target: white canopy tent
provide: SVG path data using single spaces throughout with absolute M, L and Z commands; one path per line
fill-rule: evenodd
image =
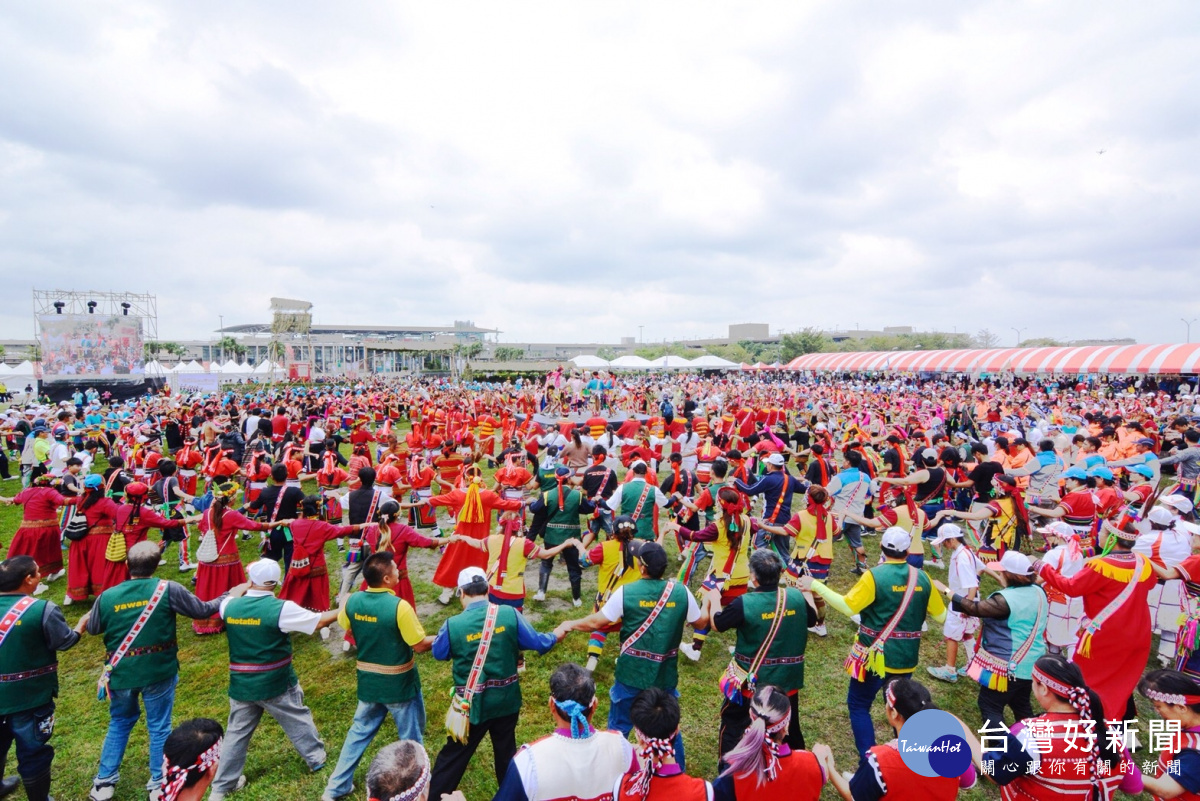
M 161 378 L 166 376 L 168 371 L 156 360 L 152 360 L 144 365 L 144 375 L 149 378 Z
M 577 367 L 584 368 L 607 368 L 611 365 L 608 361 L 593 355 L 582 354 L 569 360 Z
M 682 357 L 667 354 L 649 362 L 649 367 L 653 369 L 686 369 L 694 366 L 692 362 Z
M 643 370 L 650 369 L 652 365 L 650 361 L 635 355 L 625 355 L 612 360 L 609 364 L 612 368 L 628 370 Z
M 738 369 L 740 364 L 710 354 L 706 354 L 691 361 L 690 366 L 703 369 Z

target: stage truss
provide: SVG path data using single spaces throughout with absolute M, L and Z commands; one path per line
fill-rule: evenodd
M 140 293 L 61 290 L 41 290 L 33 289 L 33 308 L 35 323 L 35 337 L 40 340 L 40 326 L 38 322 L 41 315 L 86 315 L 90 310 L 96 315 L 137 317 L 142 320 L 143 340 L 147 342 L 158 341 L 156 295 Z M 95 302 L 95 307 L 88 307 L 89 302 Z

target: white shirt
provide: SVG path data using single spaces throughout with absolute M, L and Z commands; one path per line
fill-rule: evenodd
M 978 572 L 984 568 L 983 564 L 967 546 L 960 545 L 951 556 L 948 571 L 948 585 L 952 592 L 965 595 L 970 589 L 979 588 Z
M 321 615 L 306 609 L 289 600 L 285 600 L 279 616 L 279 631 L 286 633 L 296 632 L 311 635 L 315 632 L 320 622 Z M 257 590 L 251 589 L 246 592 L 246 597 L 274 596 L 273 592 L 265 590 Z M 220 617 L 224 619 L 226 606 L 231 599 L 227 597 L 222 601 L 219 611 Z
M 315 444 L 323 443 L 326 438 L 325 432 L 320 427 L 314 426 L 310 429 L 307 439 L 307 442 Z
M 623 603 L 623 586 L 614 591 L 600 611 L 609 621 L 614 623 L 621 620 L 624 614 Z M 695 623 L 700 618 L 700 610 L 693 593 L 687 593 L 688 607 L 686 619 L 688 623 Z
M 247 439 L 257 430 L 259 421 L 261 418 L 257 415 L 251 415 L 247 417 L 245 424 L 245 429 L 243 433 Z

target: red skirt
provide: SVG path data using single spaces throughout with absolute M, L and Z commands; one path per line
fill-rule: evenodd
M 459 572 L 465 568 L 473 566 L 486 570 L 488 554 L 464 543 L 458 542 L 451 542 L 442 556 L 432 580 L 435 585 L 445 588 L 456 588 Z
M 102 562 L 99 574 L 100 578 L 101 592 L 130 579 L 130 575 L 127 560 L 116 562 L 104 558 L 108 543 L 109 537 L 105 537 L 105 548 L 99 549 Z M 128 533 L 124 534 L 127 554 L 134 545 L 146 539 L 144 532 L 140 534 Z
M 44 576 L 61 570 L 63 566 L 63 555 L 58 521 L 54 519 L 47 520 L 23 520 L 20 528 L 15 533 L 7 553 L 8 558 L 21 555 L 31 556 L 38 564 Z
M 67 578 L 68 582 L 67 595 L 74 601 L 86 601 L 90 595 L 99 595 L 101 575 L 100 568 L 111 527 L 106 526 L 93 527 L 82 540 L 70 541 L 68 551 Z
M 289 571 L 279 594 L 280 599 L 289 600 L 311 611 L 324 612 L 330 610 L 330 584 L 326 565 L 323 561 L 320 565 L 312 563 L 309 575 L 301 577 L 295 575 L 295 571 Z
M 206 602 L 215 599 L 234 587 L 246 581 L 245 573 L 239 557 L 235 555 L 220 555 L 215 563 L 200 563 L 197 569 L 196 597 Z M 192 621 L 193 631 L 198 635 L 215 634 L 224 630 L 224 624 L 218 614 L 210 618 Z

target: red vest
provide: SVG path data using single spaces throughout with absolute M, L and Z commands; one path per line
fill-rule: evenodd
M 702 779 L 680 773 L 668 776 L 656 776 L 651 779 L 649 792 L 645 797 L 645 801 L 709 801 L 708 783 Z M 631 789 L 633 772 L 625 774 L 620 781 L 619 792 L 614 801 L 642 801 L 642 797 Z
M 819 797 L 824 783 L 824 773 L 814 754 L 805 750 L 779 756 L 779 773 L 776 779 L 765 783 L 759 788 L 757 777 L 734 778 L 735 795 L 738 801 L 750 801 L 750 799 L 814 799 Z
M 1085 750 L 1089 743 L 1076 713 L 1048 713 L 1022 721 L 1027 730 L 1032 722 L 1050 722 L 1052 729 L 1049 752 L 1039 754 L 1040 764 L 1038 774 L 1019 777 L 1002 788 L 1002 798 L 1006 800 L 1031 799 L 1035 801 L 1091 801 L 1093 785 L 1088 764 L 1090 751 Z M 1120 772 L 1122 765 L 1118 764 L 1115 771 L 1108 777 L 1101 777 L 1101 781 L 1113 791 L 1122 781 L 1125 774 Z M 1073 734 L 1067 725 L 1072 722 L 1076 724 Z M 1098 731 L 1096 737 L 1107 736 Z M 1073 747 L 1068 751 L 1072 741 L 1074 737 Z
M 1200 751 L 1200 730 L 1182 731 L 1180 737 L 1181 750 L 1193 750 Z M 1178 753 L 1168 749 L 1161 752 L 1158 764 L 1158 777 L 1166 774 L 1167 763 L 1171 761 Z M 1181 801 L 1200 801 L 1200 794 L 1185 792 L 1175 797 Z M 1157 796 L 1153 796 L 1158 801 L 1162 800 Z

